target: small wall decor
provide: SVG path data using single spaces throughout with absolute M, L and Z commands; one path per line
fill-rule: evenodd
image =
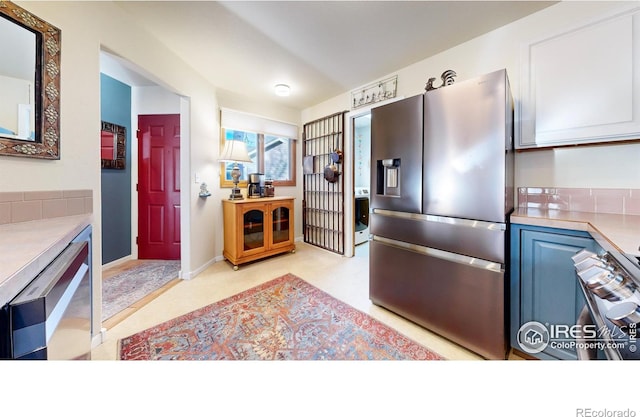
M 207 186 L 207 184 L 203 182 L 200 186 L 199 198 L 200 197 L 205 198 L 211 196 L 211 194 L 208 189 Z
M 125 169 L 126 165 L 126 127 L 103 121 L 101 123 L 101 169 Z
M 437 79 L 434 77 L 429 79 L 424 90 L 429 91 L 434 90 L 438 88 L 441 88 L 445 86 L 452 85 L 455 81 L 454 79 L 457 75 L 455 71 L 451 70 L 447 70 L 441 74 L 442 85 L 438 87 L 434 87 L 433 82 Z
M 371 84 L 357 90 L 352 91 L 351 96 L 351 107 L 353 109 L 381 101 L 393 98 L 396 96 L 397 86 L 397 75 Z

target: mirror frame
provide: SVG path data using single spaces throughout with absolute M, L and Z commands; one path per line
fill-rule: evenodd
M 107 159 L 101 159 L 101 168 L 106 169 L 125 169 L 126 165 L 126 128 L 109 122 L 101 121 L 101 131 L 113 133 L 116 137 L 115 158 L 111 160 Z
M 5 155 L 60 160 L 60 83 L 61 33 L 60 29 L 37 17 L 10 1 L 0 0 L 0 15 L 36 34 L 36 77 L 35 94 L 37 103 L 35 112 L 36 132 L 35 141 L 12 139 L 0 136 L 0 155 Z

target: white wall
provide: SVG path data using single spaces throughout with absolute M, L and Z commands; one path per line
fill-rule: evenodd
M 27 80 L 19 79 L 0 75 L 0 90 L 2 93 L 2 98 L 0 101 L 0 127 L 7 129 L 18 135 L 19 117 L 18 104 L 28 104 L 32 105 L 33 89 L 33 83 Z M 31 130 L 33 130 L 34 122 L 32 119 L 31 124 Z
M 142 87 L 132 87 L 132 113 L 135 115 L 173 114 L 180 114 L 180 105 L 179 96 L 159 86 L 144 86 Z M 137 122 L 137 117 L 134 117 L 136 124 Z
M 354 120 L 354 135 L 353 139 L 354 143 L 354 148 L 353 152 L 354 156 L 354 187 L 369 188 L 370 186 L 371 158 L 371 135 L 369 118 L 361 117 Z
M 398 74 L 398 88 L 397 95 L 407 97 L 423 93 L 426 82 L 430 77 L 438 77 L 447 69 L 454 69 L 458 75 L 456 82 L 506 67 L 509 76 L 514 100 L 519 100 L 520 76 L 519 57 L 524 44 L 594 21 L 613 11 L 640 6 L 639 2 L 586 2 L 570 1 L 557 4 L 530 16 L 498 29 L 391 74 L 382 74 L 379 79 Z M 611 145 L 522 152 L 516 153 L 516 186 L 640 188 L 640 143 L 621 145 Z M 303 123 L 349 107 L 350 91 L 305 110 L 302 115 Z M 377 80 L 363 80 L 363 86 Z M 593 82 L 606 82 L 606 80 L 593 80 Z

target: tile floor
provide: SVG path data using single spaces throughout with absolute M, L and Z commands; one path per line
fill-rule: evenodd
M 228 262 L 217 262 L 192 280 L 181 280 L 149 302 L 107 330 L 105 341 L 92 350 L 92 360 L 117 360 L 117 340 L 212 303 L 287 273 L 291 273 L 305 280 L 335 297 L 370 315 L 437 353 L 450 360 L 476 360 L 482 358 L 472 352 L 453 343 L 382 308 L 372 304 L 368 297 L 368 243 L 356 247 L 356 256 L 347 258 L 298 241 L 295 253 L 288 253 L 241 266 L 238 271 L 234 271 Z

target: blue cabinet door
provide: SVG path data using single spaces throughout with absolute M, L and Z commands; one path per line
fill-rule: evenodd
M 560 229 L 517 226 L 512 229 L 513 248 L 517 253 L 512 266 L 511 318 L 512 318 L 511 332 L 512 348 L 522 350 L 517 341 L 517 332 L 522 324 L 533 321 L 540 323 L 550 330 L 554 329 L 567 330 L 576 323 L 579 314 L 585 304 L 584 297 L 577 282 L 573 262 L 571 257 L 584 248 L 597 252 L 599 247 L 587 233 Z M 566 339 L 564 344 L 550 344 L 544 351 L 531 355 L 543 359 L 577 359 L 575 349 L 570 345 L 571 337 L 565 337 L 561 334 L 554 339 L 554 343 Z

